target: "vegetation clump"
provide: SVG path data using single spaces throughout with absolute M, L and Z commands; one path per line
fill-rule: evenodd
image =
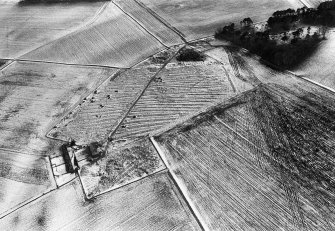
M 204 61 L 205 58 L 204 55 L 197 51 L 193 49 L 183 49 L 183 51 L 182 49 L 177 57 L 176 56 L 177 61 L 182 61 L 186 62 L 193 61 Z
M 215 34 L 215 38 L 220 39 L 227 40 L 237 45 L 247 49 L 251 52 L 258 55 L 263 59 L 276 65 L 283 68 L 290 68 L 296 66 L 311 54 L 315 49 L 320 41 L 326 38 L 326 33 L 329 26 L 335 26 L 335 0 L 321 3 L 317 9 L 304 7 L 296 10 L 290 9 L 274 12 L 272 16 L 268 19 L 266 24 L 261 30 L 255 27 L 251 19 L 246 18 L 240 22 L 241 27 L 237 29 L 234 23 L 230 24 L 218 29 Z M 318 28 L 311 34 L 311 26 Z M 297 24 L 302 27 L 297 28 Z

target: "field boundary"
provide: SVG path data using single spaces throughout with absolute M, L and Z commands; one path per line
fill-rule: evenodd
M 138 5 L 144 9 L 159 21 L 167 27 L 174 32 L 181 38 L 184 43 L 187 43 L 187 40 L 185 39 L 185 35 L 175 27 L 173 26 L 160 16 L 154 11 L 138 0 L 134 0 Z
M 163 43 L 164 42 L 150 31 L 143 25 L 134 17 L 127 12 L 122 9 L 118 4 L 113 1 L 111 2 L 128 17 L 132 20 L 137 24 L 144 30 L 154 38 L 165 47 L 168 48 L 168 46 Z
M 119 67 L 103 65 L 91 64 L 81 64 L 69 63 L 59 62 L 51 61 L 37 60 L 27 59 L 23 59 L 17 58 L 19 59 L 11 59 L 14 63 L 14 61 L 21 62 L 26 62 L 39 63 L 52 64 L 56 64 L 70 66 L 87 67 L 102 68 L 106 68 L 123 69 L 129 69 L 127 68 Z
M 183 199 L 189 208 L 192 214 L 196 220 L 198 224 L 203 231 L 208 231 L 210 230 L 208 226 L 206 224 L 200 213 L 192 201 L 189 197 L 187 193 L 187 188 L 184 186 L 182 184 L 178 179 L 173 171 L 169 166 L 168 163 L 166 156 L 159 146 L 157 142 L 155 140 L 151 135 L 150 140 L 157 152 L 163 161 L 165 165 L 168 170 L 169 175 L 171 179 L 177 188 L 181 195 Z
M 87 194 L 85 190 L 85 188 L 80 175 L 81 174 L 77 173 L 78 178 L 80 182 L 83 191 L 84 197 L 85 195 L 85 200 L 91 200 L 96 198 L 105 194 L 119 189 L 130 185 L 152 176 L 163 172 L 167 172 L 167 167 L 165 166 L 166 167 L 162 169 L 152 173 L 148 174 L 145 176 L 137 179 L 133 181 L 131 181 L 123 185 L 120 185 L 114 188 L 108 189 L 103 191 L 96 195 L 94 195 L 90 197 Z
M 43 193 L 24 202 L 12 208 L 1 214 L 0 215 L 0 220 L 16 211 L 24 207 L 33 202 L 38 200 L 43 197 L 50 194 L 51 193 L 57 190 L 62 187 L 67 185 L 76 180 L 78 178 L 75 178 L 71 180 L 63 185 L 59 187 L 53 188 Z
M 69 29 L 69 30 L 67 33 L 66 31 L 58 37 L 47 42 L 43 44 L 39 45 L 24 53 L 19 55 L 18 58 L 22 57 L 43 47 L 56 41 L 75 33 L 89 26 L 95 22 L 100 15 L 110 3 L 111 2 L 107 1 L 101 6 L 93 16 L 93 17 L 86 22 L 84 22 L 84 23 Z M 14 59 L 16 59 L 15 57 Z

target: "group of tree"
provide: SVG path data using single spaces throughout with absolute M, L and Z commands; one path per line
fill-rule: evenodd
M 193 49 L 187 48 L 186 49 L 182 49 L 176 57 L 177 61 L 187 61 L 185 62 L 194 61 L 203 61 L 205 59 L 204 55 L 197 51 Z
M 215 38 L 222 39 L 230 41 L 234 44 L 248 49 L 251 53 L 255 53 L 265 60 L 284 68 L 289 68 L 298 64 L 314 51 L 317 45 L 325 36 L 326 30 L 326 26 L 335 26 L 335 17 L 333 16 L 335 11 L 335 0 L 321 3 L 317 9 L 304 7 L 296 10 L 290 9 L 274 12 L 267 22 L 267 29 L 264 31 L 256 31 L 250 18 L 243 19 L 240 23 L 240 29 L 233 23 L 230 24 L 218 29 L 215 34 Z M 306 36 L 303 36 L 303 28 L 299 28 L 292 31 L 292 24 L 298 21 L 298 20 L 305 24 L 315 25 L 319 25 L 320 30 L 311 34 L 311 26 L 308 27 Z M 281 40 L 284 42 L 279 42 L 273 39 L 270 39 L 270 35 L 281 35 Z M 289 31 L 291 31 L 292 37 L 289 37 Z
M 335 26 L 335 0 L 331 0 L 333 1 L 328 1 L 320 3 L 320 5 L 316 8 L 311 8 L 303 7 L 296 10 L 292 9 L 283 10 L 274 12 L 272 16 L 268 19 L 267 24 L 272 30 L 288 30 L 294 22 L 300 21 L 303 23 L 311 25 L 331 26 Z

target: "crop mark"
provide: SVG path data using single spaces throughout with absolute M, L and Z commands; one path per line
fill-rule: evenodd
M 163 65 L 151 78 L 139 95 L 129 108 L 127 112 L 125 113 L 123 117 L 115 128 L 108 136 L 108 138 L 112 138 L 112 137 L 116 132 L 127 117 L 132 110 L 148 88 L 155 79 L 156 77 L 166 66 L 176 55 L 178 52 L 175 53 L 175 54 L 166 61 Z M 182 49 L 181 47 L 179 50 Z

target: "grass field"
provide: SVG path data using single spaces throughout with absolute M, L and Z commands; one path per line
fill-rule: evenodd
M 165 25 L 160 21 L 134 0 L 118 0 L 114 2 L 119 6 L 127 13 L 128 13 L 142 25 L 149 31 L 155 35 L 162 43 L 168 46 L 170 46 L 183 43 L 183 41 L 175 32 Z
M 16 58 L 36 48 L 45 44 L 70 32 L 81 26 L 82 24 L 91 20 L 99 10 L 104 3 L 103 2 L 91 3 L 62 4 L 44 5 L 43 4 L 35 5 L 19 6 L 16 0 L 11 1 L 3 0 L 0 5 L 0 42 L 0 58 Z
M 161 1 L 147 0 L 138 0 L 148 7 L 177 29 L 184 34 L 187 40 L 191 40 L 199 38 L 213 35 L 217 28 L 229 23 L 232 22 L 239 24 L 242 19 L 246 17 L 251 17 L 254 22 L 266 20 L 274 11 L 281 9 L 295 8 L 304 6 L 297 0 L 271 0 L 250 1 L 246 0 L 236 1 L 231 0 L 227 1 L 219 0 L 197 0 L 193 1 L 177 0 L 165 0 Z
M 180 194 L 166 173 L 161 173 L 124 187 L 118 190 L 102 195 L 91 201 L 84 202 L 79 183 L 75 181 L 45 196 L 39 200 L 28 205 L 25 209 L 21 209 L 11 214 L 3 219 L 0 224 L 0 229 L 5 231 L 14 230 L 91 230 L 133 230 L 154 231 L 159 230 L 163 231 L 174 230 L 201 230 L 193 217 L 186 204 L 180 198 Z
M 329 126 L 329 121 L 334 121 L 335 110 L 334 101 L 334 96 L 327 97 L 327 92 L 320 89 L 316 91 L 305 91 L 300 89 L 288 88 L 278 85 L 262 85 L 255 89 L 244 93 L 212 108 L 155 137 L 166 159 L 168 166 L 175 174 L 176 180 L 186 191 L 185 195 L 192 200 L 210 230 L 221 230 L 226 229 L 239 230 L 332 230 L 335 226 L 335 216 L 328 211 L 334 211 L 335 206 L 333 194 L 335 190 L 332 183 L 334 163 L 332 147 L 335 143 L 334 137 L 335 131 L 334 126 Z
M 167 66 L 157 77 L 156 81 L 152 82 L 149 87 L 128 115 L 112 138 L 118 139 L 124 137 L 129 137 L 145 135 L 162 127 L 190 113 L 194 113 L 198 110 L 207 105 L 213 104 L 217 100 L 225 98 L 234 93 L 234 89 L 225 71 L 224 67 L 213 61 L 211 61 L 185 64 L 172 64 Z
M 28 152 L 35 155 L 40 155 L 42 151 L 46 149 L 48 145 L 48 141 L 44 136 L 49 129 L 53 122 L 57 121 L 81 99 L 105 80 L 116 72 L 116 69 L 106 68 L 98 68 L 78 67 L 62 65 L 25 62 L 15 62 L 3 70 L 0 76 L 0 122 L 1 120 L 0 148 L 5 148 L 23 152 Z
M 156 53 L 163 48 L 162 44 L 132 19 L 125 14 L 113 3 L 110 3 L 99 16 L 96 21 L 88 26 L 76 31 L 23 56 L 24 59 L 37 60 L 76 64 L 80 64 L 103 65 L 117 67 L 129 67 L 141 61 L 151 55 Z
M 140 95 L 144 88 L 159 69 L 159 66 L 145 67 L 131 69 L 119 74 L 119 75 L 104 84 L 94 93 L 89 97 L 55 128 L 49 132 L 48 136 L 67 140 L 71 138 L 75 140 L 79 143 L 89 143 L 93 141 L 98 141 L 108 137 L 108 133 L 114 129 L 122 119 L 136 99 Z

